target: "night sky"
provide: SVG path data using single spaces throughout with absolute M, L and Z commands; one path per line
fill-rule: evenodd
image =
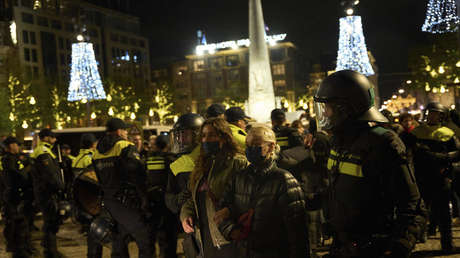
M 204 29 L 209 43 L 248 38 L 248 0 L 134 0 L 132 13 L 141 18 L 143 26 L 143 34 L 150 39 L 152 63 L 156 60 L 166 60 L 171 57 L 182 58 L 187 54 L 192 54 L 196 45 L 196 29 Z M 362 0 L 357 9 L 356 15 L 362 15 L 364 34 L 368 48 L 376 58 L 380 71 L 380 77 L 381 93 L 387 96 L 392 94 L 402 81 L 401 77 L 395 78 L 394 74 L 408 72 L 407 58 L 410 48 L 418 44 L 425 43 L 429 40 L 429 35 L 420 31 L 421 26 L 424 20 L 427 1 L 421 0 Z M 270 30 L 268 34 L 288 33 L 286 40 L 294 43 L 298 48 L 302 62 L 306 63 L 305 74 L 308 74 L 311 64 L 318 63 L 329 63 L 334 60 L 336 56 L 339 28 L 338 19 L 345 13 L 337 0 L 286 0 L 282 1 L 270 0 L 262 0 L 265 22 Z

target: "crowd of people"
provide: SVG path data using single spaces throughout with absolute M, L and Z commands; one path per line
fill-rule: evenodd
M 354 71 L 339 71 L 324 79 L 315 97 L 315 118 L 303 116 L 288 125 L 284 110 L 274 109 L 271 113 L 271 124 L 262 124 L 251 120 L 241 108 L 212 104 L 203 116 L 192 113 L 181 115 L 168 134 L 152 135 L 145 139 L 140 135 L 128 135 L 129 125 L 115 117 L 106 123 L 106 134 L 100 140 L 91 134 L 82 134 L 78 156 L 70 156 L 70 145 L 55 149 L 56 135 L 48 128 L 39 132 L 40 143 L 29 157 L 21 153 L 18 139 L 10 136 L 3 141 L 4 151 L 1 161 L 1 184 L 3 215 L 6 220 L 4 233 L 8 250 L 15 257 L 30 257 L 37 252 L 30 239 L 35 213 L 40 210 L 44 221 L 42 245 L 45 257 L 63 257 L 59 251 L 56 235 L 62 222 L 70 217 L 81 224 L 81 233 L 87 236 L 87 257 L 102 257 L 103 244 L 111 244 L 111 257 L 129 257 L 128 243 L 134 241 L 138 248 L 138 257 L 177 257 L 178 237 L 185 257 L 254 257 L 315 257 L 318 251 L 328 250 L 328 257 L 409 257 L 416 243 L 424 241 L 440 229 L 442 250 L 447 253 L 456 252 L 452 237 L 452 223 L 460 223 L 460 182 L 457 177 L 460 146 L 457 137 L 459 118 L 457 113 L 434 102 L 427 105 L 422 117 L 416 118 L 406 112 L 395 119 L 390 112 L 379 112 L 374 105 L 372 85 L 364 76 Z M 332 244 L 326 247 L 324 242 L 332 239 Z

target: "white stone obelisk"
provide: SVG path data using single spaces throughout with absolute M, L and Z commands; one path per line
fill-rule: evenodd
M 275 100 L 270 63 L 267 45 L 265 38 L 265 27 L 261 3 L 261 0 L 249 0 L 249 35 L 250 39 L 249 54 L 249 77 L 248 112 L 249 116 L 255 119 L 259 122 L 266 122 L 270 120 L 270 113 L 275 107 Z

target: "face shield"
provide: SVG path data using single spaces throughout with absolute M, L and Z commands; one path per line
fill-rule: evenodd
M 196 134 L 193 130 L 189 129 L 180 129 L 178 130 L 172 130 L 170 134 L 170 141 L 172 142 L 171 149 L 172 152 L 178 154 L 191 152 L 196 145 Z
M 314 107 L 314 112 L 316 116 L 317 126 L 318 131 L 323 130 L 328 130 L 332 129 L 333 125 L 332 116 L 333 114 L 332 105 L 321 102 L 316 102 L 315 100 Z

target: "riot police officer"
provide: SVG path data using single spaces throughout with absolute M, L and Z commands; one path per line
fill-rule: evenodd
M 350 70 L 343 70 L 328 76 L 321 84 L 314 98 L 319 129 L 329 130 L 333 134 L 331 149 L 327 167 L 331 174 L 332 180 L 329 191 L 330 199 L 330 223 L 334 232 L 334 242 L 329 256 L 336 257 L 408 257 L 415 244 L 415 239 L 420 227 L 417 223 L 417 208 L 420 203 L 420 197 L 413 173 L 405 157 L 405 146 L 394 132 L 378 126 L 374 122 L 387 122 L 386 118 L 378 112 L 374 105 L 374 95 L 372 85 L 364 75 Z
M 168 177 L 168 183 L 165 195 L 165 199 L 166 205 L 170 211 L 177 215 L 178 215 L 181 210 L 183 204 L 191 197 L 191 193 L 188 188 L 188 183 L 190 174 L 194 168 L 196 160 L 200 153 L 199 136 L 199 132 L 204 120 L 200 115 L 192 113 L 181 115 L 171 131 L 172 147 L 172 152 L 177 154 L 178 158 L 170 165 L 171 172 Z M 187 234 L 183 242 L 183 246 L 185 257 L 190 258 L 197 254 L 193 252 L 195 245 L 195 239 L 189 234 Z M 177 217 L 177 223 L 179 223 L 179 219 Z
M 75 175 L 76 176 L 81 173 L 91 173 L 92 167 L 92 159 L 97 143 L 97 139 L 93 134 L 89 133 L 81 136 L 80 144 L 81 148 L 78 155 L 73 159 L 72 164 L 72 168 Z M 78 221 L 82 223 L 84 228 L 87 233 L 87 258 L 98 258 L 102 257 L 102 245 L 96 241 L 89 232 L 89 225 L 91 221 L 92 217 L 90 214 L 80 214 L 85 211 L 76 211 L 78 215 L 76 216 Z
M 39 133 L 40 142 L 31 155 L 31 158 L 34 159 L 34 168 L 31 172 L 33 180 L 35 199 L 43 215 L 44 224 L 42 228 L 44 234 L 42 242 L 45 257 L 61 257 L 62 255 L 58 252 L 56 235 L 62 222 L 62 218 L 59 207 L 65 187 L 63 180 L 63 174 L 60 170 L 60 166 L 56 156 L 52 150 L 53 145 L 56 141 L 56 136 L 50 129 L 44 128 Z
M 163 134 L 156 137 L 153 150 L 147 153 L 146 161 L 147 171 L 147 192 L 149 199 L 151 215 L 151 221 L 156 227 L 153 237 L 153 241 L 158 240 L 160 258 L 173 258 L 177 257 L 176 251 L 177 247 L 178 223 L 176 216 L 166 207 L 165 200 L 165 193 L 169 174 L 171 173 L 169 166 L 174 157 L 168 152 L 169 142 L 169 136 Z
M 30 186 L 28 175 L 25 170 L 25 167 L 19 158 L 20 151 L 18 140 L 14 137 L 7 137 L 4 142 L 6 148 L 6 152 L 2 159 L 3 176 L 3 180 L 5 184 L 4 197 L 6 221 L 4 230 L 10 250 L 13 254 L 13 257 L 29 257 L 31 254 L 30 231 L 24 209 L 26 201 L 26 188 Z
M 178 120 L 174 125 L 171 133 L 173 141 L 172 148 L 172 152 L 177 154 L 179 157 L 170 165 L 171 173 L 168 178 L 168 183 L 165 197 L 166 205 L 173 213 L 178 214 L 186 200 L 191 197 L 190 193 L 187 188 L 189 176 L 195 165 L 195 161 L 200 152 L 199 141 L 199 130 L 204 121 L 204 120 L 200 115 L 192 113 L 181 115 Z
M 148 224 L 146 219 L 148 211 L 148 202 L 146 198 L 146 173 L 144 164 L 141 162 L 139 156 L 133 143 L 127 141 L 127 130 L 128 126 L 121 119 L 113 118 L 107 121 L 106 128 L 107 134 L 98 142 L 96 150 L 93 156 L 93 163 L 98 180 L 103 192 L 103 205 L 116 223 L 116 230 L 113 236 L 112 245 L 112 257 L 129 257 L 126 241 L 128 236 L 132 236 L 137 244 L 140 258 L 152 257 L 154 254 L 154 249 L 150 242 L 151 228 Z
M 417 127 L 411 132 L 416 138 L 416 142 L 414 154 L 414 160 L 415 170 L 421 187 L 422 195 L 431 213 L 429 231 L 435 231 L 437 223 L 439 226 L 441 237 L 441 246 L 443 251 L 449 252 L 454 249 L 452 241 L 452 215 L 450 211 L 449 204 L 452 200 L 452 191 L 451 187 L 452 177 L 452 163 L 459 159 L 459 155 L 460 143 L 452 130 L 442 125 L 442 122 L 447 118 L 448 110 L 442 105 L 436 102 L 428 103 L 425 111 L 426 115 L 426 122 Z
M 295 147 L 299 146 L 303 146 L 303 141 L 302 137 L 296 129 L 291 127 L 285 126 L 286 122 L 286 116 L 283 110 L 279 109 L 275 109 L 271 111 L 271 116 L 272 128 L 276 135 L 277 139 L 277 143 L 280 147 L 282 151 Z

